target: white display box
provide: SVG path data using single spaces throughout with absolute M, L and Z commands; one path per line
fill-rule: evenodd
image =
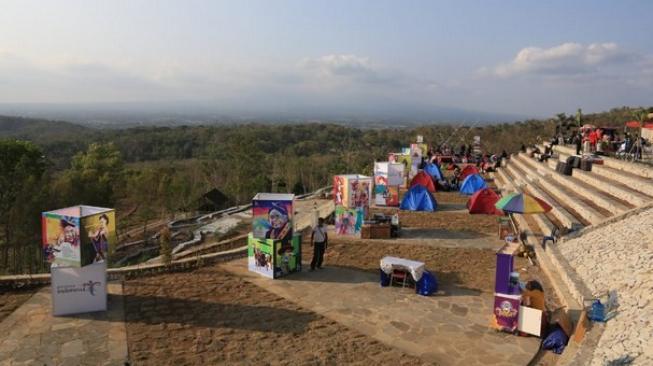
M 98 263 L 80 267 L 51 267 L 51 281 L 53 312 L 53 316 L 58 316 L 94 312 L 107 310 L 107 272 L 106 263 Z

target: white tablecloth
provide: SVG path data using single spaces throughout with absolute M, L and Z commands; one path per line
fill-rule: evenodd
M 380 262 L 380 268 L 384 273 L 389 274 L 395 269 L 399 269 L 409 271 L 415 282 L 421 279 L 425 266 L 424 262 L 415 261 L 402 258 L 387 256 L 382 258 Z

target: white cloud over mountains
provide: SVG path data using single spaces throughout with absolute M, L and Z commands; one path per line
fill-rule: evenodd
M 521 49 L 511 62 L 501 64 L 489 70 L 492 75 L 500 77 L 509 77 L 521 75 L 558 76 L 570 76 L 598 72 L 605 68 L 638 62 L 639 55 L 622 50 L 616 43 L 594 43 L 587 45 L 570 42 L 549 48 L 529 47 Z M 487 74 L 489 69 L 485 68 L 480 71 Z
M 364 57 L 351 54 L 330 54 L 315 58 L 306 58 L 299 63 L 305 70 L 312 73 L 321 78 L 336 79 L 342 81 L 380 84 L 381 83 L 393 83 L 398 81 L 398 73 L 385 69 L 372 63 L 368 57 Z

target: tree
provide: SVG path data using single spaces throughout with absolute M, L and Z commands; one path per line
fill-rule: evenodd
M 66 173 L 71 188 L 68 199 L 72 200 L 71 204 L 81 203 L 92 205 L 114 207 L 116 200 L 116 188 L 121 187 L 123 182 L 124 167 L 121 155 L 119 151 L 113 143 L 102 144 L 94 143 L 89 146 L 86 152 L 76 154 L 71 161 L 71 169 Z
M 3 220 L 4 228 L 4 238 L 7 242 L 11 241 L 11 230 L 6 219 L 8 214 L 17 203 L 17 198 L 26 190 L 36 190 L 40 187 L 35 187 L 35 185 L 40 179 L 45 171 L 45 159 L 39 148 L 29 142 L 23 141 L 0 140 L 0 213 L 4 213 L 0 219 Z
M 38 237 L 40 233 L 40 211 L 44 206 L 42 198 L 46 169 L 46 161 L 40 149 L 30 142 L 10 140 L 0 140 L 0 225 L 2 229 L 2 236 L 0 242 L 4 241 L 2 264 L 5 271 L 8 267 L 8 245 L 14 245 L 14 271 L 19 267 L 23 268 L 23 249 L 32 245 L 33 250 L 27 252 L 30 260 L 29 269 L 34 262 L 35 254 L 40 248 Z

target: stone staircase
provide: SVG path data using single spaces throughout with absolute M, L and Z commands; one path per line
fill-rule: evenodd
M 575 149 L 563 146 L 554 146 L 554 156 L 546 162 L 540 162 L 524 153 L 512 155 L 494 175 L 495 182 L 502 192 L 525 192 L 540 198 L 550 204 L 553 208 L 549 213 L 533 215 L 513 215 L 518 227 L 529 236 L 527 240 L 535 249 L 538 262 L 553 284 L 554 289 L 574 322 L 578 320 L 583 307 L 583 299 L 589 298 L 593 295 L 575 270 L 561 252 L 560 248 L 564 248 L 565 239 L 554 245 L 542 246 L 542 237 L 549 234 L 557 227 L 561 233 L 572 237 L 625 216 L 641 207 L 653 204 L 653 168 L 611 158 L 604 158 L 604 165 L 594 164 L 591 171 L 573 170 L 572 176 L 566 176 L 554 171 L 558 160 L 563 161 L 575 153 Z M 575 354 L 582 345 L 571 345 Z M 575 362 L 561 362 L 561 364 L 572 364 Z M 539 146 L 540 150 L 544 152 L 544 146 Z

